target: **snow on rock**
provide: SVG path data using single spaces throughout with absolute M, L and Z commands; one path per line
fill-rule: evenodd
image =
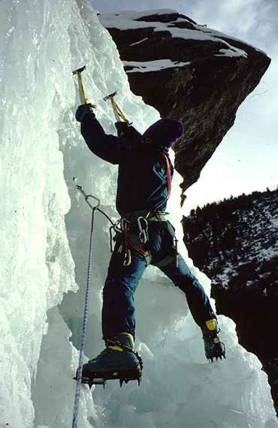
M 159 32 L 166 31 L 170 33 L 172 38 L 191 40 L 208 40 L 213 41 L 218 40 L 222 43 L 227 46 L 227 54 L 228 56 L 230 51 L 239 56 L 247 57 L 247 52 L 246 52 L 231 45 L 225 40 L 225 35 L 222 33 L 208 29 L 195 23 L 191 19 L 179 14 L 173 10 L 161 9 L 163 10 L 155 10 L 139 12 L 131 11 L 123 11 L 119 13 L 112 13 L 100 15 L 101 21 L 106 28 L 117 28 L 121 30 L 127 30 L 151 27 L 154 32 Z M 186 23 L 189 28 L 187 28 L 183 25 L 179 28 L 180 23 L 184 24 Z M 169 16 L 169 19 L 163 20 L 163 16 Z M 159 21 L 162 17 L 162 22 Z M 154 18 L 152 22 L 152 17 Z
M 145 72 L 156 71 L 168 68 L 183 67 L 186 65 L 190 64 L 190 62 L 187 63 L 183 62 L 167 60 L 157 60 L 155 61 L 136 62 L 134 61 L 123 61 L 126 70 L 132 73 L 133 72 Z
M 159 113 L 131 93 L 117 50 L 109 34 L 99 23 L 97 16 L 87 1 L 79 0 L 21 0 L 13 1 L 3 0 L 0 4 L 0 61 L 1 185 L 1 230 L 0 359 L 2 380 L 0 384 L 0 425 L 21 428 L 64 428 L 69 426 L 72 412 L 75 383 L 72 379 L 76 368 L 77 352 L 71 343 L 78 344 L 87 261 L 87 245 L 90 220 L 90 211 L 83 198 L 77 195 L 72 180 L 76 175 L 86 191 L 99 195 L 107 211 L 115 217 L 114 203 L 117 169 L 91 154 L 85 146 L 73 115 L 79 102 L 71 71 L 85 63 L 84 82 L 88 98 L 97 105 L 96 114 L 107 132 L 115 133 L 111 108 L 102 98 L 117 89 L 119 104 L 141 132 L 159 117 Z M 275 426 L 267 381 L 254 357 L 246 353 L 239 347 L 230 322 L 222 319 L 223 333 L 230 356 L 228 360 L 213 367 L 204 360 L 201 336 L 190 317 L 183 318 L 187 310 L 184 299 L 156 270 L 149 270 L 138 294 L 138 342 L 146 359 L 143 384 L 139 389 L 134 383 L 119 391 L 119 385 L 111 382 L 108 392 L 95 388 L 91 393 L 87 387 L 83 387 L 80 406 L 79 428 L 100 427 L 130 427 L 165 426 L 180 427 L 185 419 L 193 426 L 206 428 L 209 419 L 212 426 L 244 427 L 255 422 L 261 427 Z M 109 257 L 107 224 L 98 218 L 95 237 L 95 261 L 87 352 L 89 358 L 102 348 L 100 329 L 101 290 Z M 223 400 L 223 386 L 227 394 Z
M 244 289 L 249 286 L 260 292 L 266 288 L 269 295 L 277 296 L 277 266 L 278 252 L 277 229 L 278 210 L 277 205 L 277 191 L 267 191 L 263 193 L 253 192 L 250 196 L 243 195 L 237 198 L 232 198 L 219 204 L 210 204 L 201 209 L 194 210 L 184 221 L 185 239 L 191 256 L 198 267 L 202 269 L 212 280 L 212 287 L 221 288 L 235 291 Z

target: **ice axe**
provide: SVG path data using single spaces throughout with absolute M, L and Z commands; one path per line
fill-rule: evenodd
M 85 69 L 87 67 L 85 66 L 82 67 L 77 69 L 72 72 L 73 74 L 77 76 L 77 80 L 78 84 L 80 98 L 81 104 L 88 104 L 88 100 L 85 95 L 84 87 L 81 74 Z M 91 104 L 93 108 L 94 107 L 95 108 L 96 106 Z
M 132 122 L 129 122 L 129 121 L 126 117 L 121 109 L 114 99 L 114 98 L 117 94 L 116 90 L 115 92 L 112 93 L 108 95 L 104 98 L 104 101 L 108 101 L 109 100 L 113 109 L 116 120 L 116 121 L 120 122 L 124 122 L 131 126 Z

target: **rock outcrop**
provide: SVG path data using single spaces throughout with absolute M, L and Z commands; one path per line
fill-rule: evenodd
M 243 195 L 235 199 L 231 198 L 219 204 L 214 203 L 193 211 L 183 220 L 185 242 L 190 256 L 197 267 L 208 275 L 212 283 L 212 295 L 216 301 L 217 311 L 230 317 L 235 321 L 240 343 L 248 350 L 256 354 L 261 361 L 268 375 L 276 410 L 278 415 L 278 344 L 277 340 L 278 322 L 277 314 L 278 296 L 278 207 L 277 203 L 278 191 L 268 191 L 261 193 L 255 192 L 248 196 Z
M 183 140 L 175 147 L 176 155 L 175 166 L 184 179 L 181 189 L 185 190 L 198 179 L 202 169 L 234 122 L 237 109 L 244 99 L 257 86 L 271 60 L 261 51 L 243 42 L 196 23 L 191 19 L 172 10 L 137 12 L 128 12 L 100 15 L 100 20 L 110 33 L 116 43 L 127 72 L 131 88 L 134 93 L 142 96 L 145 102 L 155 107 L 161 115 L 179 119 L 183 122 L 185 133 Z

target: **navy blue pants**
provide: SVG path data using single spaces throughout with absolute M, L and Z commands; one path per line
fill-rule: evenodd
M 202 286 L 190 271 L 182 257 L 178 254 L 178 264 L 173 256 L 173 238 L 175 235 L 174 229 L 170 222 L 149 222 L 149 240 L 148 247 L 150 254 L 150 261 L 136 251 L 132 250 L 132 260 L 129 266 L 123 266 L 123 255 L 119 250 L 119 243 L 116 245 L 110 261 L 107 277 L 103 291 L 102 326 L 104 339 L 112 338 L 121 332 L 129 332 L 135 336 L 135 317 L 134 294 L 139 283 L 141 277 L 148 264 L 157 265 L 185 294 L 189 308 L 196 323 L 201 327 L 204 325 L 205 321 L 216 317 L 205 292 Z

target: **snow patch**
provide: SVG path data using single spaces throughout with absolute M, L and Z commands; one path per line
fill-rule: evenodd
M 238 56 L 247 57 L 247 53 L 244 51 L 233 46 L 226 40 L 227 36 L 222 33 L 194 23 L 188 20 L 184 16 L 183 21 L 188 21 L 195 29 L 179 28 L 174 26 L 176 21 L 164 23 L 162 22 L 137 21 L 137 19 L 156 14 L 177 13 L 176 11 L 166 10 L 155 11 L 152 10 L 139 13 L 135 13 L 131 11 L 124 11 L 119 14 L 115 13 L 108 13 L 100 16 L 100 20 L 106 28 L 118 28 L 122 30 L 126 30 L 142 28 L 151 28 L 155 32 L 163 32 L 168 31 L 171 35 L 172 38 L 176 38 L 188 40 L 209 41 L 219 41 L 227 47 L 220 50 L 220 55 L 227 56 Z M 177 22 L 181 22 L 181 18 L 179 18 Z M 230 41 L 234 39 L 229 36 Z
M 247 53 L 246 52 L 242 50 L 237 48 L 233 48 L 227 49 L 221 48 L 223 49 L 219 49 L 219 54 L 215 54 L 215 56 L 220 56 L 237 57 L 247 57 Z
M 129 61 L 123 61 L 124 66 L 127 67 L 132 67 L 132 69 L 131 70 L 127 70 L 128 73 L 139 72 L 145 72 L 158 71 L 163 69 L 183 67 L 190 64 L 190 60 L 189 62 L 185 62 L 173 61 L 169 59 L 160 59 L 162 60 L 147 61 L 143 62 Z

